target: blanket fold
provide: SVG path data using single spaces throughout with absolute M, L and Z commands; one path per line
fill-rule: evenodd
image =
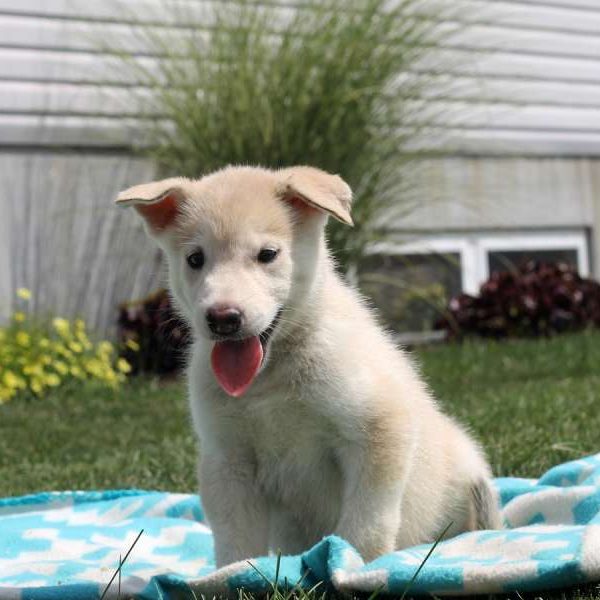
M 413 582 L 414 575 L 432 547 L 428 544 L 391 553 L 365 564 L 355 549 L 343 540 L 331 535 L 300 556 L 258 557 L 216 570 L 213 561 L 213 541 L 197 496 L 136 490 L 46 493 L 0 500 L 0 600 L 21 598 L 34 600 L 99 598 L 127 552 L 132 550 L 121 569 L 120 595 L 153 600 L 225 593 L 244 587 L 249 592 L 267 592 L 276 580 L 288 589 L 296 585 L 309 589 L 315 585 L 344 592 L 380 590 L 401 595 L 409 584 L 411 592 L 447 595 L 544 590 L 600 581 L 600 454 L 555 466 L 539 479 L 496 478 L 506 530 L 465 533 L 437 545 Z M 118 576 L 106 591 L 105 598 L 119 598 Z

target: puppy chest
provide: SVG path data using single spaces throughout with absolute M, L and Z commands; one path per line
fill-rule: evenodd
M 290 436 L 287 448 L 279 447 L 275 451 L 263 452 L 257 456 L 257 480 L 267 500 L 286 509 L 297 516 L 300 521 L 311 522 L 312 528 L 333 527 L 337 521 L 341 501 L 342 479 L 341 473 L 332 451 L 323 448 L 307 447 Z
M 315 512 L 332 512 L 324 505 L 323 498 L 327 498 L 329 503 L 338 508 L 341 498 L 342 479 L 340 467 L 334 453 L 335 443 L 335 432 L 330 430 L 327 424 L 292 408 L 287 410 L 279 411 L 257 424 L 253 441 L 258 482 L 268 500 L 281 505 L 295 512 L 298 506 L 302 506 L 304 511 Z M 329 520 L 333 515 L 323 515 Z

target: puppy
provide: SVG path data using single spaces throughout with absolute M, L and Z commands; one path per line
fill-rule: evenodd
M 229 167 L 197 180 L 173 178 L 133 187 L 119 194 L 117 204 L 135 207 L 167 258 L 171 293 L 179 311 L 192 327 L 194 340 L 188 371 L 191 412 L 200 443 L 200 486 L 203 505 L 214 534 L 217 566 L 275 551 L 298 554 L 329 534 L 337 534 L 352 544 L 367 562 L 389 551 L 469 530 L 499 527 L 499 515 L 489 482 L 490 470 L 479 445 L 439 408 L 407 356 L 399 351 L 354 290 L 339 277 L 327 249 L 324 228 L 328 215 L 351 226 L 351 189 L 341 178 L 307 166 L 272 170 L 248 167 Z

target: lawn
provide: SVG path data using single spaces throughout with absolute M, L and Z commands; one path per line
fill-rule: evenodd
M 148 378 L 133 381 L 116 393 L 97 387 L 59 390 L 44 400 L 15 400 L 0 407 L 0 496 L 17 495 L 41 490 L 137 487 L 192 492 L 195 488 L 195 444 L 188 418 L 184 385 L 177 383 L 163 386 Z M 536 476 L 554 464 L 600 450 L 600 333 L 587 333 L 547 340 L 436 346 L 416 351 L 424 375 L 447 411 L 467 423 L 486 447 L 496 475 Z

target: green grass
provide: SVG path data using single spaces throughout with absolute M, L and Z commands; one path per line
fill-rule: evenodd
M 124 386 L 118 393 L 96 385 L 75 389 L 59 389 L 43 400 L 15 400 L 0 407 L 0 496 L 17 495 L 43 490 L 117 488 L 130 487 L 171 490 L 192 490 L 196 487 L 195 442 L 188 419 L 184 387 L 180 385 L 159 386 L 155 381 L 140 380 Z
M 448 412 L 470 426 L 485 447 L 496 475 L 536 477 L 554 464 L 600 451 L 600 333 L 594 332 L 551 339 L 498 343 L 471 343 L 459 346 L 440 346 L 420 353 L 423 373 Z
M 136 487 L 177 491 L 194 491 L 196 486 L 195 444 L 188 417 L 184 386 L 180 384 L 159 385 L 154 381 L 140 378 L 115 393 L 95 386 L 82 389 L 59 390 L 44 400 L 16 400 L 0 407 L 0 496 L 23 494 L 40 490 Z M 536 476 L 554 464 L 600 451 L 600 333 L 587 333 L 547 340 L 436 346 L 417 352 L 425 376 L 446 410 L 469 426 L 486 447 L 496 475 Z M 584 591 L 536 595 L 545 598 L 575 598 L 600 600 L 597 588 L 592 587 Z

